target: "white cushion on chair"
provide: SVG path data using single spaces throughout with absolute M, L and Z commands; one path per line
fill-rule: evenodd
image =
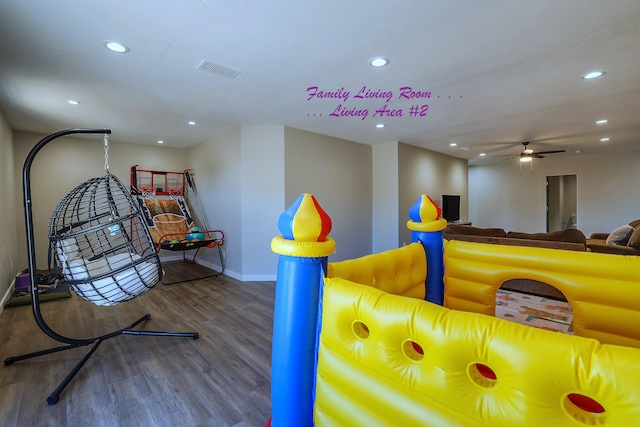
M 80 258 L 75 259 L 68 264 L 70 270 L 64 276 L 69 280 L 75 281 L 89 279 L 86 283 L 77 283 L 70 285 L 82 298 L 93 303 L 106 306 L 115 304 L 147 292 L 160 278 L 155 264 L 144 262 L 115 274 L 94 280 L 92 278 L 104 275 L 139 260 L 141 257 L 135 254 L 123 253 L 91 261 Z
M 56 246 L 56 250 L 58 257 L 61 261 L 70 261 L 78 257 L 79 247 L 75 239 L 65 239 L 57 242 Z

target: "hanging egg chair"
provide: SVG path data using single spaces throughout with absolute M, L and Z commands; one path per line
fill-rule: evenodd
M 50 259 L 54 260 L 54 268 L 62 273 L 70 286 L 80 297 L 97 305 L 108 306 L 132 299 L 145 293 L 161 280 L 162 274 L 160 260 L 141 213 L 124 186 L 116 176 L 109 173 L 103 176 L 85 181 L 67 194 L 54 209 L 49 225 L 49 245 Z
M 4 359 L 5 365 L 82 346 L 91 345 L 90 349 L 46 400 L 50 404 L 57 403 L 61 393 L 103 341 L 121 335 L 180 337 L 198 338 L 198 332 L 173 332 L 138 330 L 133 329 L 150 318 L 151 314 L 146 314 L 128 326 L 104 335 L 88 338 L 71 338 L 56 332 L 48 326 L 41 313 L 37 279 L 35 238 L 31 192 L 30 171 L 35 156 L 46 144 L 59 137 L 70 134 L 104 134 L 105 164 L 106 175 L 83 182 L 67 194 L 56 206 L 49 223 L 49 267 L 60 273 L 79 297 L 100 306 L 110 306 L 132 299 L 145 293 L 162 279 L 162 270 L 158 254 L 143 216 L 125 187 L 108 169 L 108 141 L 109 129 L 69 129 L 52 134 L 44 138 L 28 153 L 23 170 L 23 188 L 31 296 L 33 312 L 36 323 L 45 334 L 64 345 Z

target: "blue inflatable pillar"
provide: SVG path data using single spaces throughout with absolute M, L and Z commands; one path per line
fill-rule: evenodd
M 426 300 L 443 306 L 444 300 L 444 264 L 443 260 L 444 250 L 444 243 L 442 232 L 447 225 L 447 221 L 441 217 L 441 209 L 428 195 L 421 195 L 409 211 L 410 220 L 408 221 L 407 226 L 412 232 L 412 242 L 420 242 L 423 246 L 425 250 L 427 261 L 427 277 L 425 282 L 426 290 Z
M 335 251 L 335 241 L 327 236 L 331 228 L 331 220 L 311 194 L 303 194 L 279 218 L 278 226 L 282 235 L 273 239 L 271 245 L 272 250 L 279 254 L 276 288 L 272 348 L 272 371 L 271 380 L 272 418 L 266 426 L 281 427 L 310 427 L 314 426 L 313 417 L 316 342 L 318 327 L 318 309 L 322 283 L 322 274 L 326 269 L 328 256 Z

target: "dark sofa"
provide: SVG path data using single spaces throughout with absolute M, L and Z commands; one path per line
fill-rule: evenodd
M 595 252 L 623 255 L 640 255 L 640 220 L 635 220 L 626 225 L 617 228 L 610 233 L 592 233 L 587 242 L 587 246 L 590 251 Z
M 516 246 L 525 246 L 567 250 L 578 251 L 587 251 L 586 239 L 585 235 L 579 230 L 575 229 L 571 229 L 545 233 L 526 233 L 509 231 L 499 228 L 483 228 L 465 225 L 450 224 L 443 230 L 443 237 L 447 240 L 457 240 L 482 243 L 496 244 Z

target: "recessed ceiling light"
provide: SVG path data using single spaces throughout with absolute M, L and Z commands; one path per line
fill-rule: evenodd
M 384 128 L 385 126 L 385 124 L 380 123 L 375 125 L 377 129 L 378 128 Z
M 486 153 L 481 153 L 478 155 L 482 157 L 486 156 Z
M 380 57 L 375 57 L 377 58 L 373 58 L 369 61 L 369 65 L 373 67 L 383 67 L 389 64 L 390 60 L 388 58 Z
M 580 150 L 575 150 L 574 152 L 575 154 L 579 154 L 583 152 Z
M 114 52 L 119 53 L 127 53 L 131 50 L 130 49 L 129 47 L 125 45 L 115 41 L 104 41 L 103 44 L 106 48 Z
M 162 144 L 165 142 L 162 140 L 158 140 L 157 142 L 158 144 Z
M 605 74 L 605 71 L 592 71 L 594 72 L 590 72 L 582 76 L 582 79 L 591 79 L 599 77 Z
M 610 140 L 610 138 L 606 137 L 605 138 L 601 138 L 600 141 L 603 142 L 609 142 Z
M 449 145 L 452 147 L 456 147 L 457 145 L 457 143 L 450 143 Z
M 67 102 L 72 105 L 79 105 L 80 103 L 79 101 L 75 100 L 68 100 Z
M 608 120 L 606 119 L 600 119 L 602 120 L 597 120 L 595 123 L 599 125 L 608 123 Z
M 195 121 L 188 121 L 188 124 L 191 125 L 195 125 L 198 123 Z

